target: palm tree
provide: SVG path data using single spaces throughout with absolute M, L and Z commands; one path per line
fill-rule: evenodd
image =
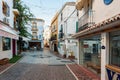
M 24 3 L 20 0 L 14 0 L 14 6 L 17 10 L 18 8 L 19 14 L 19 15 L 17 19 L 18 20 L 19 32 L 20 32 L 19 35 L 22 36 L 27 37 L 31 37 L 31 35 L 27 30 L 27 26 L 25 26 L 29 23 L 27 22 L 31 20 L 29 19 L 34 16 L 33 15 L 30 11 L 29 7 L 26 6 L 28 5 L 22 4 Z
M 23 3 L 21 0 L 14 0 L 14 8 L 18 9 L 19 13 L 19 17 L 18 15 L 17 19 L 19 30 L 19 35 L 25 37 L 29 37 L 27 38 L 31 37 L 33 36 L 27 31 L 27 26 L 25 26 L 29 23 L 27 22 L 30 21 L 30 18 L 33 17 L 33 14 L 31 13 L 29 8 L 24 4 Z M 21 53 L 22 45 L 23 43 L 21 38 L 20 37 L 18 42 L 19 50 L 19 55 Z

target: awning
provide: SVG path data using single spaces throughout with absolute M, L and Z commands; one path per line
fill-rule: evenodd
M 8 37 L 13 39 L 17 39 L 17 41 L 19 37 L 17 33 L 17 32 L 8 26 L 3 24 L 4 23 L 0 23 L 0 36 Z
M 89 0 L 77 0 L 76 5 L 76 9 L 78 10 L 82 10 L 82 9 L 85 3 L 87 6 L 89 4 Z
M 85 0 L 77 0 L 76 4 L 76 8 L 77 10 L 81 10 L 83 8 L 83 4 L 84 2 L 83 1 Z

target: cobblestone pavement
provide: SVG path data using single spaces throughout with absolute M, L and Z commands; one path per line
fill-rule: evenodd
M 68 59 L 64 59 L 57 57 L 50 52 L 50 51 L 46 49 L 43 51 L 35 51 L 27 52 L 23 52 L 24 58 L 19 62 L 21 63 L 25 63 L 38 64 L 57 64 L 55 65 L 60 64 L 71 64 L 75 62 L 72 62 L 72 61 Z
M 59 58 L 51 54 L 50 53 L 48 50 L 44 50 L 42 53 L 42 51 L 38 52 L 31 52 L 23 53 L 24 56 L 22 60 L 11 68 L 2 74 L 0 76 L 0 80 L 75 80 L 74 76 L 72 75 L 65 65 L 66 64 L 70 64 L 75 62 L 72 62 L 72 61 Z

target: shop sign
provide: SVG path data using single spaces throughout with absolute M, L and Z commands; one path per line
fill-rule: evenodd
M 110 5 L 108 4 L 112 3 L 113 0 L 104 0 L 104 2 L 106 5 Z
M 108 80 L 120 80 L 120 73 L 118 73 L 107 68 L 107 70 L 106 68 Z

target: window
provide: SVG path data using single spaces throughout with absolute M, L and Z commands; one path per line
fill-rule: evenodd
M 37 32 L 33 32 L 33 35 L 36 36 L 37 34 Z
M 8 50 L 12 49 L 11 48 L 11 39 L 9 38 L 4 37 L 2 38 L 3 44 L 3 51 Z
M 112 32 L 114 33 L 110 33 L 110 64 L 113 65 L 120 67 L 120 32 Z
M 39 35 L 39 39 L 42 39 L 42 35 Z
M 34 23 L 32 24 L 33 28 L 37 28 L 37 23 L 36 22 L 32 22 Z
M 11 16 L 10 15 L 10 9 L 6 2 L 2 2 L 2 6 L 3 14 L 7 17 Z

